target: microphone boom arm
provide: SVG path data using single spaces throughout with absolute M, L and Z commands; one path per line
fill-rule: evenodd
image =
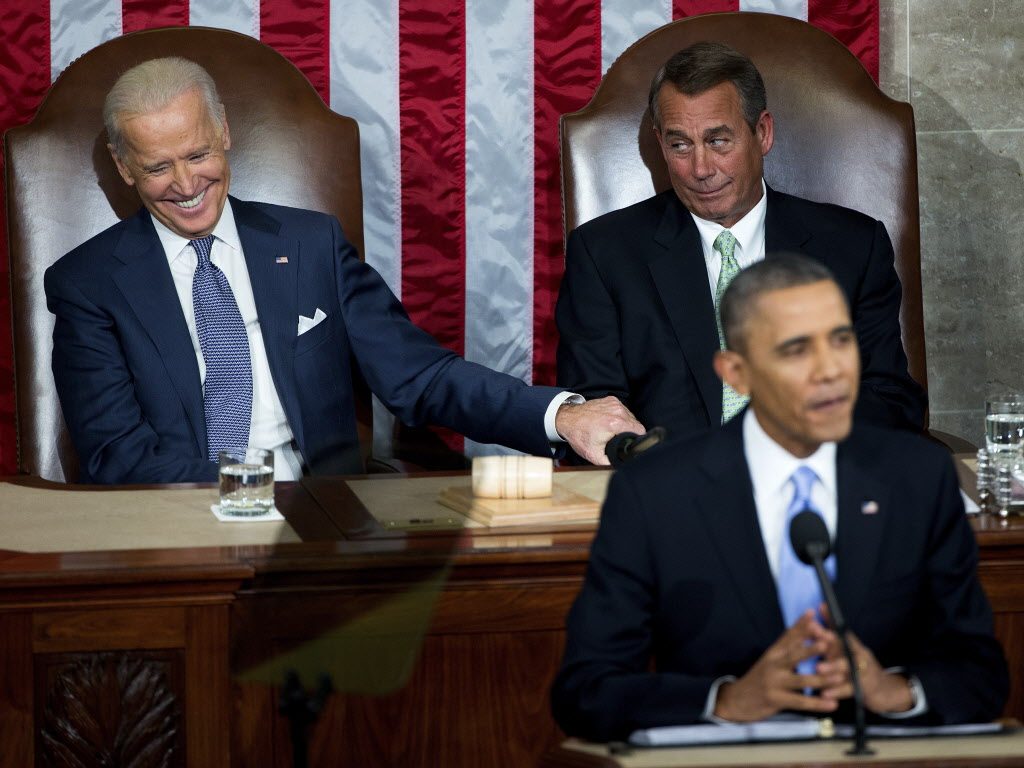
M 867 746 L 865 710 L 863 702 L 863 691 L 859 676 L 859 669 L 853 655 L 845 619 L 842 613 L 832 584 L 824 568 L 823 557 L 817 552 L 812 552 L 813 566 L 819 580 L 826 603 L 828 607 L 833 627 L 840 639 L 848 665 L 853 691 L 855 717 L 854 744 L 847 754 L 852 755 L 871 755 L 875 752 Z
M 854 743 L 847 755 L 870 755 L 875 753 L 866 744 L 866 719 L 859 673 L 849 640 L 847 625 L 832 584 L 824 568 L 824 561 L 830 553 L 831 542 L 823 520 L 814 511 L 804 510 L 792 518 L 790 530 L 791 545 L 801 561 L 813 567 L 829 611 L 832 625 L 840 640 L 848 665 L 853 692 L 855 716 Z

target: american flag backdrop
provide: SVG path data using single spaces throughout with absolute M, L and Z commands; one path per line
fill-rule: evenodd
M 50 84 L 75 57 L 116 35 L 171 24 L 229 28 L 256 37 L 293 61 L 335 111 L 355 117 L 361 128 L 366 260 L 380 271 L 418 324 L 465 357 L 536 383 L 554 383 L 555 330 L 553 312 L 563 261 L 557 132 L 558 116 L 586 105 L 605 70 L 627 46 L 651 30 L 677 18 L 715 11 L 765 11 L 806 19 L 844 42 L 878 79 L 878 0 L 48 0 L 0 0 L 1 130 L 29 121 Z M 5 235 L 0 254 L 0 475 L 15 470 L 14 404 L 6 244 Z

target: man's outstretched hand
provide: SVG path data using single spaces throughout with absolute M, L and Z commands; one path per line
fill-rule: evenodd
M 605 448 L 611 437 L 624 432 L 642 434 L 646 432 L 645 428 L 614 395 L 603 398 L 577 404 L 571 403 L 563 403 L 556 412 L 555 423 L 557 432 L 572 448 L 579 456 L 593 464 L 606 465 L 610 462 L 605 454 Z

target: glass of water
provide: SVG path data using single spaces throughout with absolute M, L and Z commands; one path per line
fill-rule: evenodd
M 274 508 L 274 456 L 271 450 L 250 447 L 219 451 L 220 510 L 222 514 L 243 517 L 259 516 L 267 513 Z
M 986 447 L 994 461 L 1004 464 L 1014 464 L 1019 456 L 1024 434 L 1024 394 L 1006 394 L 989 397 L 986 401 Z

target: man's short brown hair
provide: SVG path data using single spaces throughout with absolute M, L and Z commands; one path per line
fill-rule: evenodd
M 724 43 L 706 41 L 696 43 L 674 54 L 658 72 L 652 81 L 649 94 L 649 109 L 654 127 L 660 130 L 660 116 L 658 111 L 657 98 L 661 88 L 668 82 L 682 93 L 689 96 L 699 95 L 724 82 L 732 82 L 739 94 L 744 119 L 753 131 L 761 114 L 767 107 L 765 86 L 759 71 L 748 57 Z

